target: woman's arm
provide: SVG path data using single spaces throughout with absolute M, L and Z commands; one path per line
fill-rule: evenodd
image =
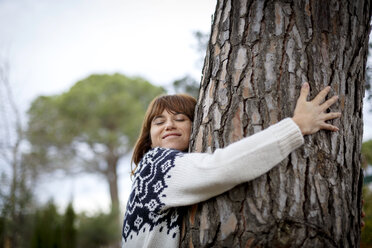
M 149 174 L 139 175 L 147 193 L 153 192 L 156 197 L 162 204 L 162 209 L 192 204 L 203 201 L 226 191 L 241 183 L 254 179 L 264 174 L 285 158 L 291 152 L 303 144 L 303 135 L 314 133 L 321 129 L 337 131 L 336 127 L 326 123 L 324 121 L 339 117 L 341 113 L 324 113 L 338 98 L 334 97 L 321 104 L 331 88 L 327 87 L 321 92 L 309 103 L 306 99 L 309 92 L 309 86 L 306 82 L 301 89 L 301 93 L 296 105 L 293 118 L 287 118 L 258 133 L 234 143 L 222 149 L 217 149 L 213 154 L 197 153 L 183 154 L 175 150 L 170 150 L 159 148 L 158 154 L 153 154 L 153 161 L 149 160 L 146 167 L 152 167 L 146 170 Z
M 232 188 L 241 183 L 252 180 L 266 173 L 286 157 L 290 154 L 289 153 L 303 144 L 303 137 L 299 128 L 291 118 L 287 118 L 264 130 L 221 149 L 217 149 L 213 154 L 199 153 L 192 153 L 181 155 L 175 153 L 175 159 L 172 167 L 164 177 L 166 186 L 160 199 L 165 204 L 164 208 L 188 205 L 203 201 L 220 194 Z
M 325 113 L 326 110 L 337 101 L 338 97 L 335 96 L 324 102 L 325 98 L 330 91 L 330 87 L 326 87 L 311 101 L 307 101 L 307 97 L 310 91 L 308 83 L 304 83 L 301 90 L 292 119 L 288 118 L 260 132 L 245 138 L 222 149 L 218 149 L 212 154 L 191 153 L 180 156 L 175 159 L 176 166 L 172 170 L 166 180 L 169 185 L 165 190 L 164 202 L 170 206 L 178 206 L 191 204 L 205 200 L 222 193 L 232 188 L 238 184 L 252 180 L 264 174 L 280 162 L 294 150 L 303 144 L 303 135 L 313 134 L 322 129 L 334 131 L 338 131 L 338 128 L 324 121 L 340 117 L 341 113 Z

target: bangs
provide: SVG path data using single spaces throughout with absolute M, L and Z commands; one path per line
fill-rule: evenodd
M 174 114 L 179 113 L 185 114 L 193 123 L 194 117 L 194 112 L 197 100 L 195 98 L 189 95 L 185 94 L 177 94 L 175 95 L 168 95 L 160 96 L 154 99 L 150 104 L 146 112 L 144 120 L 142 126 L 140 135 L 135 145 L 134 150 L 132 157 L 132 162 L 136 163 L 136 167 L 132 170 L 132 176 L 136 169 L 138 164 L 143 157 L 145 153 L 151 149 L 151 139 L 150 135 L 151 127 L 151 123 L 154 117 L 161 115 L 164 110 Z
M 152 121 L 154 117 L 161 115 L 164 110 L 166 110 L 171 113 L 173 114 L 180 113 L 185 114 L 192 122 L 194 118 L 194 111 L 196 103 L 196 100 L 192 97 L 187 95 L 179 94 L 177 95 L 167 95 L 159 97 L 154 100 L 153 105 L 151 109 L 151 112 L 149 113 L 147 121 L 151 122 Z

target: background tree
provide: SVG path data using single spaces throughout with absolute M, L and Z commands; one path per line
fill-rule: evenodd
M 117 247 L 116 245 L 121 238 L 121 233 L 118 229 L 118 226 L 116 224 L 118 218 L 116 214 L 110 213 L 101 213 L 96 214 L 92 216 L 88 216 L 84 213 L 80 214 L 78 217 L 79 224 L 78 228 L 77 243 L 79 248 L 83 248 L 87 247 L 92 248 L 113 247 Z
M 69 204 L 66 209 L 63 219 L 62 226 L 62 248 L 73 248 L 77 247 L 77 231 L 75 221 L 76 223 L 76 215 L 71 202 Z
M 364 169 L 366 172 L 364 176 L 364 184 L 368 184 L 372 182 L 372 174 L 367 172 L 371 170 L 372 162 L 372 140 L 368 140 L 362 144 L 362 151 L 361 149 L 362 157 L 362 165 Z
M 55 205 L 53 202 L 49 202 L 44 208 L 37 211 L 34 217 L 35 221 L 34 220 L 35 225 L 31 241 L 31 248 L 53 248 L 53 247 L 57 248 L 62 247 L 62 218 L 58 213 Z
M 354 0 L 334 1 L 273 1 L 221 0 L 217 3 L 212 30 L 204 66 L 191 143 L 191 151 L 210 152 L 263 129 L 286 117 L 291 117 L 302 83 L 308 81 L 311 87 L 311 99 L 328 84 L 333 88 L 329 97 L 335 94 L 340 96 L 339 104 L 331 108 L 343 113 L 342 117 L 333 123 L 341 128 L 338 133 L 322 131 L 314 135 L 305 137 L 305 145 L 295 151 L 278 166 L 263 176 L 206 202 L 190 208 L 182 235 L 181 247 L 359 247 L 362 175 L 360 161 L 362 134 L 362 101 L 364 93 L 365 70 L 371 14 L 371 1 Z
M 199 83 L 193 78 L 189 75 L 187 75 L 182 78 L 174 81 L 173 83 L 173 87 L 176 93 L 186 93 L 196 98 L 198 97 L 199 89 Z
M 25 142 L 23 125 L 17 103 L 14 98 L 9 77 L 10 70 L 8 60 L 1 58 L 0 61 L 0 186 L 0 247 L 6 246 L 15 247 L 23 247 L 28 243 L 26 241 L 30 234 L 27 226 L 30 221 L 28 218 L 28 210 L 33 205 L 32 186 L 35 181 L 35 172 L 28 165 L 22 154 L 22 146 Z
M 366 186 L 364 187 L 363 188 L 363 198 L 365 202 L 363 208 L 367 217 L 364 218 L 365 226 L 362 231 L 361 238 L 361 247 L 363 248 L 372 247 L 372 190 L 371 190 Z
M 372 174 L 370 173 L 372 164 L 372 140 L 370 140 L 362 143 L 362 161 L 363 167 L 366 172 L 364 177 L 363 196 L 364 204 L 363 209 L 366 215 L 364 219 L 365 226 L 362 230 L 361 239 L 361 247 L 372 247 L 372 192 L 371 188 L 372 178 Z
M 33 222 L 33 226 L 29 226 L 32 230 L 32 237 L 28 240 L 29 242 L 20 247 L 43 248 L 72 248 L 77 247 L 76 234 L 76 230 L 75 215 L 71 202 L 67 207 L 65 211 L 64 216 L 58 213 L 56 205 L 50 200 L 45 206 L 39 208 L 33 215 L 34 220 Z
M 362 144 L 362 154 L 364 167 L 367 168 L 368 165 L 372 165 L 372 140 L 368 140 Z
M 118 74 L 112 75 L 93 75 L 76 83 L 69 91 L 60 95 L 38 97 L 32 104 L 28 112 L 29 118 L 27 137 L 31 144 L 31 151 L 28 156 L 36 158 L 38 163 L 44 166 L 44 170 L 53 170 L 57 168 L 63 168 L 73 173 L 82 172 L 88 172 L 97 173 L 104 176 L 108 182 L 113 209 L 118 210 L 119 200 L 117 182 L 117 169 L 120 159 L 129 153 L 138 135 L 139 128 L 147 106 L 154 97 L 164 92 L 163 88 L 154 86 L 141 78 L 131 78 Z

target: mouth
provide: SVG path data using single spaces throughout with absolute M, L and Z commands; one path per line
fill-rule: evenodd
M 162 139 L 164 139 L 168 137 L 177 136 L 181 136 L 181 134 L 175 133 L 169 133 L 171 134 L 167 134 L 162 137 Z

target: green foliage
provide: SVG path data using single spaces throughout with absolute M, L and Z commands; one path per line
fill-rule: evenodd
M 96 214 L 95 216 L 89 217 L 84 214 L 80 215 L 79 218 L 78 243 L 78 247 L 88 247 L 92 248 L 107 247 L 111 244 L 117 244 L 121 242 L 120 235 L 121 237 L 120 229 L 118 223 L 118 218 L 116 213 L 113 212 L 109 214 L 101 213 Z
M 199 88 L 199 83 L 194 79 L 188 75 L 178 80 L 176 80 L 173 82 L 173 86 L 176 92 L 179 93 L 186 93 L 196 98 L 198 98 Z
M 367 141 L 362 144 L 362 148 L 361 150 L 363 162 L 363 167 L 366 168 L 367 164 L 372 165 L 372 140 L 368 140 L 370 141 Z
M 30 244 L 31 248 L 76 248 L 76 239 L 75 214 L 73 209 L 72 204 L 69 204 L 64 215 L 60 215 L 57 211 L 55 204 L 53 202 L 49 202 L 46 206 L 37 211 L 34 216 L 34 223 L 33 232 Z
M 117 188 L 116 176 L 108 178 L 108 175 L 116 175 L 117 163 L 121 157 L 127 154 L 133 146 L 138 136 L 144 114 L 150 101 L 156 96 L 164 93 L 164 89 L 152 85 L 140 77 L 130 78 L 120 74 L 105 75 L 93 75 L 76 83 L 70 90 L 62 94 L 53 96 L 42 96 L 33 101 L 28 113 L 29 119 L 27 134 L 27 138 L 31 145 L 31 152 L 25 155 L 33 166 L 38 166 L 42 172 L 49 172 L 60 168 L 72 172 L 86 172 L 99 173 L 105 176 L 112 189 Z M 117 206 L 119 199 L 115 191 L 111 193 L 112 206 Z
M 35 217 L 35 222 L 34 220 L 35 225 L 33 234 L 31 242 L 31 248 L 37 248 L 62 247 L 61 242 L 62 237 L 61 234 L 61 222 L 62 220 L 56 209 L 56 206 L 50 201 L 45 208 L 36 212 Z
M 1 187 L 0 188 L 0 248 L 6 243 L 11 247 L 25 247 L 29 240 L 31 233 L 29 228 L 32 223 L 29 212 L 33 202 L 32 192 L 25 180 L 26 174 L 26 169 L 23 163 L 20 163 L 21 167 L 16 170 L 16 174 L 10 176 L 4 173 L 0 176 Z
M 362 167 L 367 171 L 368 166 L 371 166 L 372 164 L 372 140 L 371 140 L 364 142 L 362 145 L 361 153 L 362 155 Z M 369 184 L 372 182 L 372 175 L 370 174 L 366 174 L 364 177 L 364 184 L 368 185 Z
M 0 217 L 0 248 L 3 248 L 5 243 L 5 218 L 1 216 Z
M 120 74 L 108 75 L 93 75 L 78 82 L 66 92 L 56 96 L 40 96 L 33 102 L 28 112 L 29 118 L 28 128 L 26 134 L 31 146 L 31 152 L 24 155 L 29 164 L 39 167 L 39 171 L 47 172 L 61 168 L 76 171 L 98 172 L 105 176 L 110 186 L 118 184 L 106 175 L 116 174 L 117 161 L 130 151 L 138 135 L 142 120 L 148 105 L 155 96 L 165 93 L 163 88 L 154 86 L 140 77 L 130 78 Z M 35 225 L 31 242 L 31 247 L 76 247 L 100 247 L 120 242 L 120 229 L 116 210 L 108 215 L 103 214 L 90 218 L 85 216 L 81 217 L 76 217 L 71 205 L 66 211 L 64 217 L 58 214 L 53 204 L 49 204 L 46 208 L 38 211 L 34 217 Z M 118 198 L 112 197 L 113 211 L 118 205 Z M 74 218 L 78 218 L 77 229 L 74 225 Z
M 146 109 L 150 101 L 157 95 L 164 93 L 162 88 L 153 86 L 148 82 L 140 78 L 131 78 L 118 74 L 113 75 L 93 75 L 83 80 L 76 83 L 68 92 L 55 96 L 42 96 L 36 99 L 32 104 L 28 112 L 29 118 L 28 138 L 32 145 L 33 151 L 38 153 L 43 158 L 42 162 L 47 162 L 47 158 L 48 152 L 55 156 L 59 154 L 64 158 L 72 158 L 76 153 L 75 146 L 77 142 L 82 142 L 88 144 L 91 149 L 100 145 L 109 148 L 114 149 L 121 154 L 128 152 L 133 145 L 138 135 L 140 125 Z M 49 151 L 45 150 L 49 147 Z
M 62 224 L 62 248 L 75 248 L 77 243 L 76 244 L 76 239 L 77 231 L 75 225 L 75 221 L 76 217 L 72 204 L 70 203 L 66 209 Z
M 24 230 L 15 242 L 11 240 L 12 236 L 6 236 L 6 222 L 5 218 L 0 216 L 0 248 L 9 247 L 5 244 L 12 244 L 11 247 L 52 248 L 83 248 L 88 247 L 92 248 L 99 247 L 117 247 L 121 240 L 120 235 L 121 237 L 118 214 L 114 211 L 108 214 L 104 213 L 98 213 L 93 216 L 88 216 L 85 214 L 76 215 L 71 202 L 67 207 L 64 214 L 59 213 L 55 204 L 50 200 L 46 205 L 41 207 L 35 211 L 28 214 L 20 221 L 16 224 L 22 226 L 22 230 Z
M 364 186 L 363 191 L 363 198 L 365 202 L 364 205 L 363 209 L 366 215 L 364 219 L 365 225 L 366 226 L 362 229 L 361 238 L 361 247 L 372 247 L 372 191 L 366 186 Z

